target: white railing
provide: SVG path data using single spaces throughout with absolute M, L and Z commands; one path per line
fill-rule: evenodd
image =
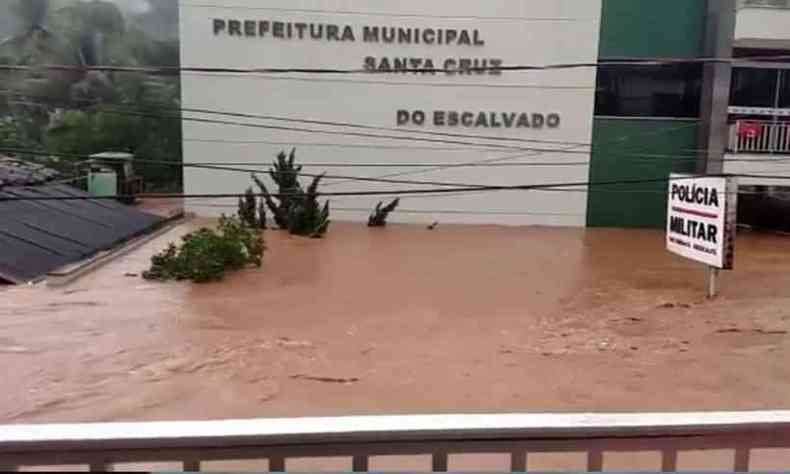
M 790 154 L 790 122 L 750 121 L 737 121 L 729 126 L 729 139 L 728 150 L 734 153 L 763 153 Z M 754 124 L 758 128 L 752 133 L 743 133 L 743 129 L 750 124 Z
M 790 8 L 790 0 L 738 0 L 737 9 L 748 8 L 774 8 L 785 9 Z
M 368 471 L 370 456 L 405 455 L 431 455 L 431 469 L 446 472 L 449 458 L 456 454 L 481 453 L 502 453 L 509 456 L 509 466 L 502 466 L 502 470 L 527 471 L 529 453 L 586 452 L 586 468 L 590 471 L 603 471 L 605 453 L 657 451 L 661 454 L 660 470 L 676 471 L 679 451 L 731 450 L 733 454 L 732 468 L 739 472 L 748 471 L 753 450 L 763 448 L 790 448 L 790 411 L 745 412 L 695 413 L 443 415 L 237 420 L 194 422 L 159 422 L 43 425 L 10 425 L 0 427 L 0 470 L 13 470 L 30 466 L 62 466 L 81 465 L 93 471 L 108 470 L 118 463 L 180 462 L 186 471 L 199 471 L 203 461 L 232 460 L 268 460 L 269 471 L 285 471 L 288 458 L 347 457 L 353 471 Z

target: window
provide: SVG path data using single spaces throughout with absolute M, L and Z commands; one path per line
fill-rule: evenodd
M 603 116 L 696 118 L 699 114 L 702 77 L 702 66 L 697 64 L 682 65 L 643 66 L 604 66 L 599 68 L 597 85 L 595 114 Z
M 777 71 L 773 69 L 764 69 L 734 68 L 733 71 L 730 100 L 730 105 L 744 107 L 774 107 L 776 99 L 777 75 Z

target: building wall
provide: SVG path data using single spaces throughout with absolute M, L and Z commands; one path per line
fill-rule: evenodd
M 596 116 L 594 121 L 593 150 L 589 179 L 593 182 L 601 182 L 628 179 L 666 178 L 670 171 L 693 171 L 694 155 L 688 151 L 697 149 L 698 124 L 696 120 L 680 120 L 676 117 L 610 117 Z M 688 58 L 702 56 L 706 10 L 706 0 L 603 0 L 603 11 L 601 21 L 600 58 Z M 665 223 L 666 183 L 648 183 L 616 188 L 593 188 L 589 196 L 587 225 L 610 227 L 661 227 Z M 638 155 L 668 155 L 653 158 Z
M 474 184 L 507 185 L 587 180 L 594 103 L 595 69 L 583 68 L 548 71 L 505 72 L 500 75 L 392 74 L 380 75 L 349 74 L 327 75 L 301 74 L 228 75 L 184 73 L 182 83 L 184 107 L 356 124 L 397 130 L 375 130 L 191 113 L 187 116 L 274 126 L 338 132 L 333 134 L 184 121 L 184 162 L 270 163 L 277 152 L 295 147 L 299 162 L 311 164 L 305 172 L 374 177 L 397 174 L 393 178 Z M 593 62 L 598 58 L 601 0 L 489 0 L 401 0 L 266 0 L 214 0 L 209 7 L 181 1 L 182 66 L 360 69 L 367 58 L 431 58 L 440 69 L 447 58 L 500 58 L 504 65 Z M 585 193 L 533 192 L 490 192 L 403 198 L 401 208 L 405 211 L 392 216 L 393 221 L 560 225 L 585 225 L 588 199 Z M 298 40 L 259 36 L 253 25 L 250 36 L 213 32 L 214 19 L 318 23 L 351 27 L 356 41 Z M 361 35 L 365 26 L 477 30 L 484 46 L 365 43 Z M 435 111 L 557 114 L 562 118 L 559 127 L 528 128 L 437 126 L 431 122 Z M 248 174 L 185 168 L 185 193 L 238 193 L 251 184 Z M 483 160 L 502 162 L 538 162 L 542 166 L 459 167 L 437 170 L 399 166 L 380 168 L 333 168 L 322 163 L 461 164 Z M 381 196 L 332 197 L 334 219 L 363 220 Z M 323 192 L 413 189 L 411 185 L 327 180 Z M 544 142 L 504 141 L 423 135 L 424 141 L 361 136 L 367 134 L 414 137 L 413 130 L 536 140 Z M 189 201 L 189 210 L 208 215 L 234 211 L 235 200 L 223 201 L 229 208 L 214 207 L 218 202 Z M 426 111 L 425 125 L 398 126 L 397 110 Z M 552 166 L 572 162 L 571 166 Z
M 735 37 L 736 41 L 753 40 L 767 40 L 769 45 L 775 47 L 779 45 L 770 42 L 783 41 L 785 46 L 790 45 L 790 8 L 781 9 L 776 8 L 744 7 L 737 11 Z
M 604 0 L 601 24 L 600 54 L 601 58 L 626 57 L 648 58 L 653 57 L 673 57 L 678 58 L 697 57 L 702 49 L 704 34 L 704 25 L 707 0 Z
M 788 156 L 786 155 L 774 155 L 768 154 L 728 153 L 725 155 L 724 168 L 724 173 L 731 174 L 742 174 L 755 175 L 752 177 L 739 177 L 738 180 L 739 185 L 748 186 L 770 186 L 787 187 L 790 183 L 787 179 L 780 179 L 760 178 L 759 175 L 768 176 L 790 176 L 790 162 L 786 161 Z
M 628 181 L 666 178 L 671 172 L 694 172 L 695 153 L 688 151 L 697 149 L 698 122 L 680 120 L 610 119 L 600 118 L 595 120 L 594 131 L 594 142 L 589 181 L 596 183 L 615 181 Z M 664 227 L 666 220 L 666 182 L 648 182 L 642 183 L 600 186 L 592 186 L 589 193 L 588 222 L 591 226 L 610 227 Z M 633 140 L 623 141 L 623 137 L 638 137 Z

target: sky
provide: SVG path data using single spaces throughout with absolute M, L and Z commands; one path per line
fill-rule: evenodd
M 145 0 L 109 0 L 116 4 L 123 10 L 130 13 L 137 14 L 146 12 L 149 8 L 149 3 Z

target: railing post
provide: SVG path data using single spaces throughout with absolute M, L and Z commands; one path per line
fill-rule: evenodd
M 662 461 L 662 466 L 661 468 L 662 472 L 675 472 L 677 469 L 677 450 L 673 449 L 667 449 L 661 451 Z
M 736 121 L 734 124 L 730 125 L 730 141 L 729 145 L 730 149 L 733 153 L 738 153 L 740 136 L 738 131 L 739 129 L 739 121 Z
M 603 469 L 603 454 L 602 450 L 595 448 L 588 450 L 587 461 L 587 471 L 592 472 L 601 472 Z
M 448 467 L 448 453 L 444 452 L 435 452 L 432 456 L 432 471 L 439 472 L 443 472 L 447 471 Z
M 749 472 L 750 456 L 750 448 L 737 448 L 734 453 L 734 470 L 737 472 Z
M 777 133 L 778 129 L 776 120 L 769 125 L 770 134 L 769 132 L 769 153 L 774 154 L 777 150 Z
M 113 470 L 112 464 L 105 461 L 99 461 L 97 462 L 91 462 L 89 465 L 89 472 L 108 472 Z
M 285 472 L 285 457 L 269 457 L 269 472 Z
M 527 468 L 527 455 L 526 451 L 517 450 L 519 451 L 511 451 L 511 472 L 526 472 Z
M 354 456 L 352 460 L 352 468 L 354 472 L 367 472 L 369 469 L 369 460 L 368 456 L 364 455 L 365 456 Z

